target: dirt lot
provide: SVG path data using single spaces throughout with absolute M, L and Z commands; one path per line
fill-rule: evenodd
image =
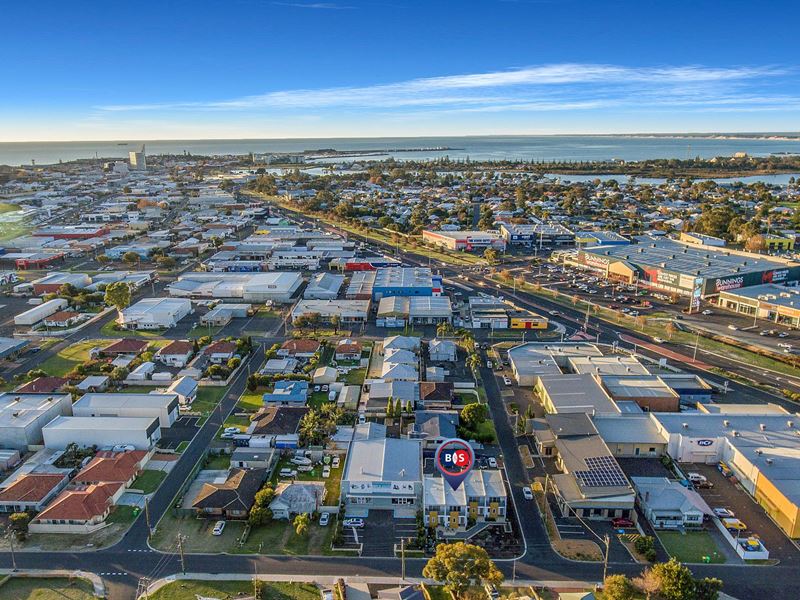
M 711 508 L 724 507 L 734 511 L 735 515 L 747 525 L 749 531 L 759 536 L 770 553 L 770 558 L 780 560 L 782 564 L 800 565 L 800 551 L 794 544 L 751 497 L 747 492 L 737 485 L 732 484 L 720 473 L 714 465 L 701 465 L 681 465 L 684 471 L 692 471 L 701 473 L 715 486 L 711 489 L 699 489 L 698 491 Z

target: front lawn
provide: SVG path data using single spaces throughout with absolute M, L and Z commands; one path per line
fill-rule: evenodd
M 682 562 L 691 563 L 704 563 L 704 557 L 709 556 L 711 563 L 725 563 L 725 557 L 719 551 L 718 547 L 709 533 L 702 531 L 681 533 L 676 531 L 659 531 L 657 534 L 662 544 L 670 555 Z
M 202 386 L 198 388 L 197 397 L 191 405 L 190 411 L 196 413 L 203 415 L 209 415 L 216 407 L 228 389 L 223 386 Z
M 93 585 L 88 580 L 79 578 L 72 579 L 64 578 L 37 578 L 11 577 L 0 589 L 0 600 L 94 600 Z
M 219 600 L 230 600 L 243 596 L 252 596 L 253 590 L 253 582 L 248 580 L 238 581 L 228 581 L 178 580 L 169 583 L 155 592 L 149 595 L 150 600 L 195 600 L 199 598 L 215 598 Z M 261 597 L 273 600 L 319 600 L 320 594 L 319 589 L 315 584 L 303 583 L 263 582 Z
M 205 465 L 203 468 L 207 470 L 227 470 L 230 466 L 230 455 L 224 454 L 220 454 L 216 455 L 209 455 L 209 456 Z
M 75 343 L 60 351 L 55 355 L 49 358 L 38 366 L 50 376 L 62 376 L 69 372 L 76 366 L 89 360 L 89 351 L 94 347 L 104 347 L 112 340 L 93 339 Z
M 139 513 L 139 508 L 127 505 L 116 505 L 113 509 L 106 521 L 109 524 L 119 523 L 124 524 L 131 524 L 135 520 Z
M 263 393 L 255 392 L 245 391 L 240 398 L 238 404 L 238 408 L 245 411 L 257 411 L 264 406 L 263 399 Z
M 111 320 L 103 325 L 100 330 L 101 334 L 108 337 L 121 338 L 139 337 L 144 338 L 157 338 L 167 331 L 165 329 L 151 330 L 139 330 L 119 329 L 115 328 L 116 324 L 114 320 Z
M 297 556 L 326 554 L 330 549 L 332 540 L 335 531 L 335 527 L 333 522 L 324 527 L 319 526 L 317 521 L 312 522 L 306 535 L 298 536 L 295 531 L 291 522 L 283 520 L 275 520 L 267 524 L 253 528 L 250 532 L 247 540 L 241 548 L 237 548 L 235 552 L 247 553 L 282 554 Z
M 166 472 L 158 470 L 144 470 L 134 481 L 130 488 L 137 490 L 141 490 L 144 494 L 149 494 L 155 491 L 166 476 Z
M 344 379 L 345 383 L 349 385 L 362 385 L 366 376 L 367 368 L 356 368 L 358 369 L 353 369 L 348 372 Z

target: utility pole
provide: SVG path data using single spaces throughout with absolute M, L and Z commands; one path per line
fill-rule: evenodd
M 144 600 L 149 600 L 149 589 L 150 581 L 149 577 L 143 577 L 139 579 L 137 586 L 137 598 L 144 598 Z
M 17 567 L 15 558 L 14 543 L 14 532 L 9 533 L 10 550 L 12 561 L 12 568 L 13 572 L 17 572 Z
M 253 579 L 254 591 L 254 600 L 259 600 L 258 578 L 257 563 L 258 562 L 254 563 L 254 575 Z
M 699 336 L 699 331 L 697 331 L 695 341 L 693 353 L 693 362 L 695 362 L 698 348 Z
M 609 549 L 610 543 L 609 535 L 605 533 L 604 537 L 605 549 L 604 558 L 603 581 L 605 582 L 607 576 L 608 564 Z
M 516 569 L 517 561 L 515 558 L 513 562 L 512 573 L 512 585 L 514 585 L 516 578 Z
M 401 538 L 401 581 L 405 581 L 405 538 Z
M 177 544 L 180 558 L 181 566 L 181 570 L 184 575 L 186 573 L 185 564 L 185 560 L 183 544 L 183 536 L 180 534 L 178 534 L 177 539 Z

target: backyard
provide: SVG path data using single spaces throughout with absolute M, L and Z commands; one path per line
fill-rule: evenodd
M 719 551 L 712 537 L 706 531 L 688 532 L 683 533 L 675 531 L 659 531 L 657 534 L 663 546 L 670 555 L 682 562 L 691 563 L 704 563 L 704 557 L 709 557 L 711 563 L 725 563 L 725 557 Z
M 214 598 L 220 600 L 229 600 L 243 596 L 252 595 L 253 584 L 249 579 L 240 581 L 222 581 L 180 580 L 172 582 L 149 595 L 150 600 L 195 600 L 199 598 Z M 320 592 L 316 585 L 303 583 L 263 582 L 261 597 L 270 600 L 319 600 Z
M 111 340 L 94 339 L 78 342 L 67 347 L 45 361 L 39 367 L 51 376 L 62 376 L 69 372 L 76 366 L 89 360 L 89 352 L 94 347 L 102 347 L 108 345 Z
M 94 599 L 93 586 L 88 580 L 79 578 L 70 579 L 66 578 L 36 578 L 12 577 L 0 587 L 0 600 L 87 600 Z

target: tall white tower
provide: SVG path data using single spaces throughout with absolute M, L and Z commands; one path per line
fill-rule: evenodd
M 133 151 L 129 152 L 129 156 L 130 166 L 132 170 L 146 170 L 147 166 L 146 161 L 145 146 L 143 145 L 140 152 Z

